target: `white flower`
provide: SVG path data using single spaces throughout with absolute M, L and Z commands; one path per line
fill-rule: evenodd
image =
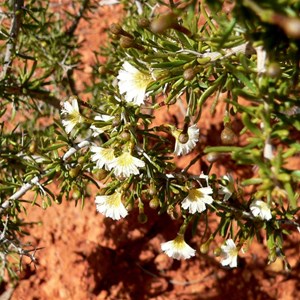
M 205 187 L 201 188 L 195 189 L 190 189 L 188 193 L 188 196 L 183 200 L 181 205 L 183 209 L 188 209 L 189 213 L 193 214 L 197 212 L 201 213 L 201 212 L 205 211 L 206 207 L 206 204 L 210 204 L 213 202 L 213 198 L 209 195 L 213 193 L 213 191 L 211 187 Z
M 109 167 L 110 169 L 114 169 L 114 174 L 117 176 L 129 177 L 131 174 L 135 175 L 139 174 L 139 169 L 137 168 L 141 168 L 145 166 L 145 162 L 133 156 L 128 152 L 124 152 L 124 153 L 114 159 L 113 160 L 113 161 L 109 163 Z
M 221 265 L 223 266 L 227 266 L 228 264 L 231 268 L 236 267 L 237 267 L 237 259 L 238 251 L 234 242 L 232 239 L 229 239 L 225 241 L 225 245 L 222 245 L 221 248 L 221 258 L 222 256 Z
M 96 137 L 97 136 L 101 134 L 111 127 L 111 125 L 104 125 L 104 126 L 100 128 L 94 125 L 91 125 L 90 128 L 93 132 L 92 136 Z M 113 116 L 105 115 L 99 115 L 94 118 L 97 121 L 101 121 L 105 122 L 109 121 L 114 118 Z
M 110 148 L 105 148 L 96 146 L 92 146 L 91 148 L 91 152 L 95 153 L 91 156 L 91 160 L 94 162 L 96 162 L 96 168 L 100 169 L 104 167 L 105 167 L 106 170 L 111 170 L 111 168 L 109 164 L 115 159 L 114 152 L 114 150 Z
M 178 235 L 175 239 L 161 244 L 161 248 L 168 256 L 173 258 L 176 259 L 187 259 L 191 257 L 195 256 L 195 249 L 191 248 L 184 240 L 184 239 L 183 235 Z
M 222 179 L 227 181 L 227 184 L 225 185 L 220 184 L 220 187 L 219 194 L 224 195 L 223 201 L 228 201 L 229 199 L 232 195 L 235 190 L 234 185 L 234 179 L 231 174 L 227 174 L 223 176 L 222 175 Z
M 118 220 L 125 217 L 128 213 L 125 207 L 122 202 L 122 193 L 118 192 L 116 192 L 110 195 L 106 195 L 96 196 L 95 202 L 97 211 L 103 214 L 107 217 L 109 217 L 115 220 Z
M 128 103 L 132 103 L 139 106 L 144 103 L 144 101 L 146 94 L 146 89 L 148 85 L 152 80 L 151 76 L 147 74 L 143 73 L 127 62 L 124 62 L 121 71 L 120 69 L 117 77 L 119 90 L 121 94 L 125 94 L 125 99 Z
M 178 139 L 182 131 L 177 129 L 174 131 L 172 133 L 176 140 L 175 145 L 174 154 L 178 155 L 185 155 L 192 151 L 196 145 L 199 139 L 199 130 L 196 125 L 193 125 L 189 127 L 187 132 L 188 136 L 188 141 L 185 143 L 181 143 Z
M 76 98 L 72 98 L 72 104 L 71 104 L 67 101 L 66 100 L 63 104 L 63 107 L 61 111 L 61 114 L 66 114 L 64 121 L 63 119 L 62 122 L 63 126 L 64 126 L 66 131 L 68 134 L 72 131 L 75 126 L 83 121 L 83 117 L 80 114 L 77 100 Z
M 261 200 L 254 200 L 250 205 L 250 209 L 252 213 L 255 217 L 258 217 L 263 220 L 270 220 L 272 217 L 271 211 L 268 205 L 268 204 Z

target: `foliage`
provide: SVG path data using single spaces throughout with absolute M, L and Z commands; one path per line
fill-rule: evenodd
M 22 245 L 23 226 L 26 221 L 21 219 L 28 203 L 39 205 L 44 209 L 67 198 L 84 203 L 89 183 L 99 188 L 96 204 L 97 211 L 115 219 L 125 217 L 131 208 L 139 210 L 139 222 L 147 222 L 144 206 L 149 204 L 162 219 L 168 215 L 182 221 L 179 236 L 165 247 L 167 254 L 176 258 L 186 258 L 196 254 L 182 239 L 190 224 L 195 229 L 198 222 L 203 222 L 209 227 L 209 218 L 218 218 L 219 226 L 202 238 L 207 241 L 199 246 L 200 252 L 207 252 L 211 243 L 218 234 L 226 240 L 225 246 L 215 249 L 215 255 L 221 253 L 224 263 L 234 267 L 237 260 L 225 254 L 233 249 L 235 254 L 256 237 L 260 240 L 261 233 L 266 237 L 270 262 L 282 257 L 288 267 L 284 254 L 284 235 L 288 234 L 287 225 L 293 230 L 299 227 L 296 216 L 299 209 L 299 170 L 288 169 L 285 163 L 299 156 L 299 81 L 300 33 L 299 4 L 295 1 L 261 1 L 243 0 L 225 4 L 221 1 L 121 1 L 127 14 L 122 25 L 112 24 L 110 28 L 110 43 L 96 53 L 97 62 L 93 68 L 92 82 L 85 91 L 90 96 L 88 101 L 81 100 L 83 93 L 77 92 L 73 74 L 80 65 L 79 42 L 75 33 L 78 23 L 89 14 L 93 16 L 95 4 L 88 1 L 74 1 L 74 12 L 56 10 L 50 1 L 15 1 L 3 5 L 0 27 L 0 40 L 2 69 L 0 80 L 1 146 L 0 150 L 1 248 L 2 276 L 6 267 L 12 277 L 15 269 L 10 255 L 29 256 L 34 262 L 34 246 Z M 204 107 L 210 106 L 212 118 L 218 105 L 224 104 L 224 125 L 219 144 L 200 144 L 198 127 Z M 238 168 L 252 167 L 256 169 L 256 177 L 236 180 L 228 174 L 220 178 L 211 172 L 212 166 L 223 157 L 229 157 Z M 178 104 L 185 112 L 185 120 L 179 120 L 180 128 L 175 124 L 155 124 L 155 114 Z M 177 167 L 178 158 L 194 150 L 195 157 L 182 170 Z M 205 173 L 196 175 L 189 171 L 196 164 L 206 165 Z M 243 128 L 237 133 L 232 125 L 235 120 L 241 120 Z M 173 248 L 185 246 L 187 253 L 177 253 Z M 55 183 L 59 192 L 54 194 L 48 186 Z M 34 196 L 23 197 L 28 190 L 33 190 Z M 105 65 L 99 62 L 99 56 L 106 57 Z M 232 6 L 230 14 L 225 9 Z

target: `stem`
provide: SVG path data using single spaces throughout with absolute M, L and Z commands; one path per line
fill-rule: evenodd
M 0 215 L 1 215 L 11 206 L 12 202 L 17 200 L 22 196 L 35 185 L 38 185 L 43 176 L 45 176 L 45 172 L 42 172 L 40 175 L 36 176 L 27 183 L 26 183 L 16 192 L 7 200 L 0 206 Z M 84 140 L 76 145 L 76 146 L 71 148 L 62 156 L 62 160 L 65 162 L 68 158 L 79 150 L 90 145 L 90 143 L 88 140 Z
M 4 94 L 13 94 L 19 96 L 26 96 L 26 95 L 34 99 L 36 99 L 46 103 L 58 109 L 60 109 L 60 100 L 51 94 L 51 92 L 47 90 L 39 89 L 34 90 L 26 89 L 25 94 L 24 92 L 24 88 L 19 86 L 5 86 L 4 89 Z
M 4 79 L 10 72 L 10 70 L 12 63 L 12 56 L 15 51 L 15 48 L 20 28 L 22 24 L 22 18 L 23 16 L 22 9 L 24 5 L 24 0 L 14 0 L 13 3 L 13 7 L 14 11 L 13 14 L 13 18 L 10 29 L 10 37 L 8 42 L 7 43 L 5 55 L 4 59 L 4 63 L 2 72 L 0 76 L 0 81 Z
M 65 34 L 69 36 L 72 36 L 77 28 L 79 24 L 79 23 L 83 16 L 90 3 L 90 0 L 84 0 L 84 3 L 83 1 L 82 6 L 79 11 L 76 17 L 74 18 L 73 22 L 70 27 L 66 30 Z

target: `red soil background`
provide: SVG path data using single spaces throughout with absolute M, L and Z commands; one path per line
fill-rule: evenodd
M 176 261 L 161 253 L 160 244 L 175 237 L 180 224 L 167 216 L 159 217 L 150 209 L 146 207 L 149 221 L 142 225 L 137 222 L 137 209 L 133 210 L 125 220 L 115 221 L 105 218 L 100 214 L 96 213 L 93 196 L 87 199 L 83 209 L 74 206 L 74 202 L 64 202 L 60 205 L 54 205 L 45 211 L 38 207 L 27 207 L 26 221 L 41 223 L 27 228 L 31 235 L 25 238 L 25 242 L 30 242 L 35 246 L 44 248 L 36 252 L 37 262 L 36 267 L 31 264 L 24 264 L 24 268 L 20 275 L 21 279 L 16 288 L 11 288 L 13 300 L 58 299 L 120 300 L 167 299 L 187 300 L 206 299 L 256 299 L 269 299 L 292 300 L 300 298 L 299 232 L 295 232 L 286 238 L 285 250 L 292 268 L 290 272 L 285 271 L 283 262 L 280 258 L 273 264 L 267 266 L 267 253 L 265 243 L 253 243 L 249 252 L 240 255 L 238 268 L 232 269 L 222 268 L 218 258 L 214 257 L 212 252 L 217 243 L 213 243 L 210 250 L 205 256 L 198 251 L 196 257 L 185 261 Z M 111 7 L 100 7 L 94 12 L 90 24 L 82 20 L 76 33 L 84 43 L 81 50 L 83 57 L 82 71 L 76 73 L 75 81 L 79 90 L 84 88 L 82 80 L 88 82 L 94 61 L 93 50 L 97 50 L 102 42 L 107 40 L 107 30 L 111 23 L 118 21 L 123 14 L 119 5 Z M 212 119 L 209 113 L 209 106 L 205 109 L 199 124 L 201 131 L 201 142 L 210 145 L 218 144 L 223 120 L 222 104 Z M 223 175 L 230 170 L 235 178 L 250 177 L 254 174 L 252 169 L 237 169 L 233 163 L 227 160 L 217 163 L 212 171 L 219 175 Z M 183 120 L 179 107 L 170 110 L 157 112 L 156 123 L 170 122 L 176 118 Z M 193 248 L 199 249 L 205 226 L 199 224 L 197 235 L 188 234 L 186 239 Z M 182 168 L 195 155 L 191 154 L 184 159 L 177 162 Z M 198 174 L 205 164 L 195 166 L 191 172 Z M 290 164 L 295 168 L 299 168 L 299 160 Z M 217 220 L 210 220 L 210 225 L 215 228 Z M 236 130 L 240 130 L 240 123 L 236 122 Z

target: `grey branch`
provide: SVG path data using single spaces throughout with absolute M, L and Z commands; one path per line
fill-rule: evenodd
M 2 204 L 0 206 L 0 215 L 2 215 L 11 205 L 13 201 L 15 201 L 25 194 L 28 191 L 35 185 L 39 185 L 39 181 L 41 180 L 42 176 L 42 174 L 33 178 L 27 183 L 26 183 L 16 192 L 7 200 Z M 84 140 L 76 145 L 76 146 L 71 148 L 62 156 L 62 160 L 65 161 L 72 155 L 78 151 L 79 150 L 90 145 L 90 141 L 86 140 Z
M 22 22 L 22 8 L 24 5 L 24 0 L 14 0 L 13 2 L 14 10 L 13 14 L 13 18 L 10 29 L 10 37 L 6 47 L 6 49 L 3 68 L 0 78 L 0 80 L 4 79 L 9 71 L 10 68 L 12 64 L 12 56 L 15 49 L 16 42 Z

